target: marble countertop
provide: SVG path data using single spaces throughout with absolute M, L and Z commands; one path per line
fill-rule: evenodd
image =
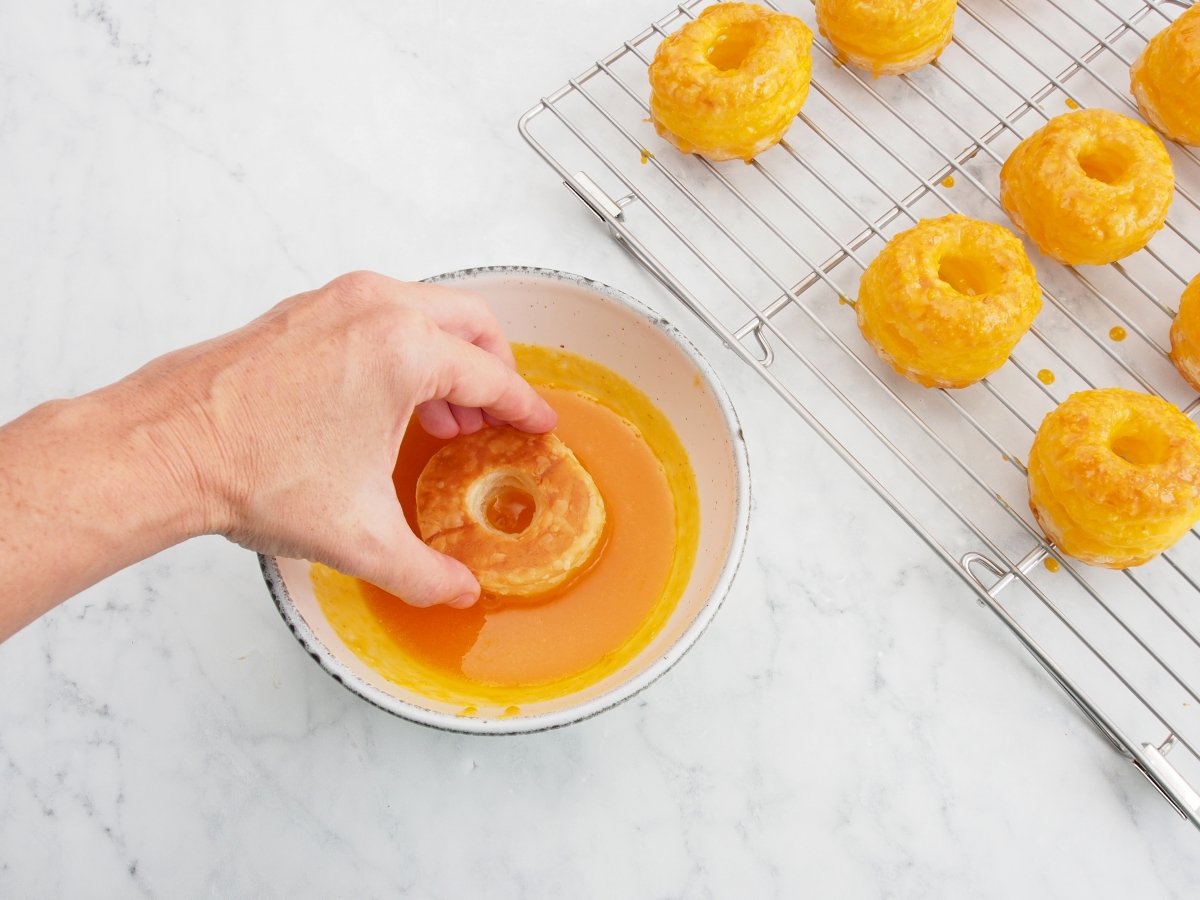
M 239 325 L 278 299 L 359 267 L 413 279 L 471 266 L 520 263 L 577 272 L 628 291 L 681 323 L 724 377 L 744 424 L 757 486 L 745 563 L 716 622 L 675 670 L 632 701 L 578 726 L 522 738 L 469 738 L 409 725 L 358 700 L 319 670 L 281 624 L 252 555 L 215 537 L 183 544 L 95 586 L 0 647 L 0 896 L 796 897 L 1192 897 L 1200 880 L 1200 837 L 1113 751 L 961 583 L 785 405 L 611 241 L 517 135 L 516 118 L 536 100 L 666 11 L 663 4 L 626 0 L 504 3 L 156 3 L 151 0 L 63 0 L 0 6 L 0 264 L 4 326 L 0 331 L 0 417 L 109 382 L 157 354 Z

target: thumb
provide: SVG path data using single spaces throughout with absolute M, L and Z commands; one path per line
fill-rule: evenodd
M 393 594 L 411 606 L 426 607 L 442 604 L 461 609 L 474 605 L 481 591 L 477 579 L 464 564 L 431 548 L 412 533 L 397 504 L 396 522 L 389 540 L 384 543 L 383 550 L 365 561 L 358 576 Z

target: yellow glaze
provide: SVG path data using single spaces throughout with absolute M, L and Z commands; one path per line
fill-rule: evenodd
M 837 50 L 840 58 L 877 76 L 902 74 L 934 61 L 951 41 L 957 0 L 816 0 L 816 17 L 819 30 Z
M 1020 143 L 1005 162 L 1000 173 L 1000 201 L 1012 220 L 1046 255 L 1068 264 L 1105 264 L 1122 258 L 1144 247 L 1165 221 L 1175 188 L 1171 160 L 1159 137 L 1144 124 L 1106 109 L 1088 109 L 1059 115 Z
M 1063 552 L 1092 565 L 1120 569 L 1143 564 L 1175 543 L 1200 520 L 1200 428 L 1167 400 L 1114 387 L 1075 393 L 1045 417 L 1035 437 L 1028 464 L 1031 509 L 1045 534 Z
M 927 387 L 960 388 L 976 382 L 1000 367 L 1030 327 L 1042 304 L 1035 272 L 1020 240 L 1003 226 L 956 215 L 921 221 L 916 227 L 894 236 L 863 274 L 856 308 L 859 327 L 869 345 L 902 376 Z
M 750 4 L 724 3 L 706 8 L 699 17 L 665 39 L 660 45 L 649 68 L 651 117 L 658 133 L 684 153 L 697 153 L 712 160 L 751 159 L 780 141 L 809 95 L 812 33 L 800 19 Z
M 1142 115 L 1157 129 L 1172 139 L 1191 145 L 1200 145 L 1200 6 L 1194 6 L 1181 14 L 1176 21 L 1153 37 L 1130 68 L 1131 89 Z
M 1170 358 L 1182 376 L 1193 388 L 1200 391 L 1200 275 L 1197 275 L 1184 290 L 1180 303 L 1180 307 L 1170 330 L 1171 351 Z

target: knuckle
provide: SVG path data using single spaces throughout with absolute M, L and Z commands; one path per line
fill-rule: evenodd
M 426 347 L 430 344 L 440 330 L 434 320 L 427 314 L 417 309 L 396 306 L 389 309 L 388 321 L 390 326 L 390 337 L 402 346 Z
M 382 277 L 376 273 L 365 270 L 356 270 L 339 276 L 331 281 L 327 287 L 333 295 L 343 299 L 361 300 L 374 296 L 377 292 Z
M 481 295 L 471 291 L 463 291 L 462 294 L 463 301 L 466 305 L 470 313 L 474 316 L 490 320 L 494 318 L 490 305 L 487 302 Z
M 376 339 L 382 339 L 385 346 L 391 348 L 391 356 L 410 381 L 415 380 L 420 393 L 432 396 L 437 393 L 429 382 L 435 380 L 439 369 L 437 353 L 438 353 L 440 329 L 432 318 L 419 310 L 395 306 L 389 307 L 374 329 Z

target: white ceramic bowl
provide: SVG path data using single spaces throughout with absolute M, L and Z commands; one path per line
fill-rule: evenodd
M 638 302 L 613 288 L 573 275 L 542 269 L 495 267 L 454 272 L 431 280 L 460 285 L 488 298 L 511 341 L 556 347 L 560 345 L 613 369 L 644 392 L 670 420 L 687 451 L 696 476 L 701 509 L 701 531 L 695 565 L 685 593 L 660 633 L 622 669 L 581 692 L 552 700 L 525 704 L 519 716 L 503 718 L 461 717 L 461 706 L 444 705 L 385 680 L 348 649 L 327 622 L 314 596 L 306 561 L 261 557 L 262 567 L 269 589 L 286 623 L 314 659 L 339 682 L 361 697 L 394 714 L 429 726 L 469 733 L 522 733 L 557 727 L 590 717 L 629 698 L 665 673 L 699 637 L 718 609 L 740 562 L 748 519 L 750 489 L 746 453 L 738 421 L 727 395 L 707 362 L 679 330 Z

